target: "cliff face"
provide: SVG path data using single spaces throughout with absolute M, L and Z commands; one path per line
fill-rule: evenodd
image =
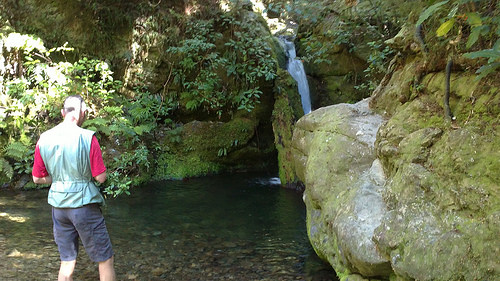
M 472 74 L 465 71 L 452 71 L 450 107 L 455 119 L 450 121 L 445 118 L 443 104 L 445 88 L 445 70 L 427 72 L 422 78 L 417 92 L 412 89 L 411 83 L 419 65 L 425 64 L 425 57 L 414 56 L 402 59 L 387 76 L 370 98 L 354 105 L 341 104 L 319 109 L 299 120 L 293 134 L 293 150 L 297 174 L 305 184 L 304 198 L 307 208 L 307 223 L 310 240 L 317 253 L 332 264 L 341 277 L 359 274 L 365 278 L 391 276 L 397 280 L 492 280 L 500 279 L 500 220 L 500 142 L 498 138 L 500 131 L 500 97 L 496 81 L 477 82 Z
M 500 265 L 497 257 L 500 252 L 499 224 L 500 204 L 499 187 L 500 177 L 499 106 L 498 90 L 487 83 L 476 83 L 472 75 L 465 72 L 454 73 L 451 77 L 451 109 L 457 120 L 450 122 L 445 119 L 442 106 L 445 87 L 445 73 L 428 73 L 423 79 L 424 91 L 414 96 L 410 94 L 410 100 L 395 107 L 394 115 L 379 129 L 376 145 L 377 154 L 384 164 L 389 181 L 384 192 L 385 201 L 389 209 L 373 237 L 381 251 L 389 258 L 397 275 L 422 280 L 440 279 L 449 280 L 497 279 L 500 275 Z M 386 87 L 373 102 L 373 107 L 380 111 L 390 107 L 391 87 Z M 389 83 L 394 85 L 405 82 L 399 80 L 405 75 L 397 75 L 412 69 L 414 64 L 410 64 L 397 71 Z

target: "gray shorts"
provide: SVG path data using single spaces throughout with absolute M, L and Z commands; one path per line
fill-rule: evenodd
M 113 256 L 113 252 L 110 240 L 102 213 L 98 204 L 90 204 L 79 208 L 52 208 L 54 238 L 59 250 L 61 261 L 69 261 L 76 260 L 78 253 L 79 243 L 78 238 L 80 238 L 84 247 L 86 252 L 92 261 L 97 262 L 105 261 Z

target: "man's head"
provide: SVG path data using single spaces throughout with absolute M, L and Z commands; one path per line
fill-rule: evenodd
M 61 109 L 61 113 L 65 120 L 68 120 L 74 122 L 79 126 L 81 126 L 85 119 L 85 114 L 87 110 L 86 104 L 81 96 L 77 95 L 73 95 L 65 98 L 63 109 Z

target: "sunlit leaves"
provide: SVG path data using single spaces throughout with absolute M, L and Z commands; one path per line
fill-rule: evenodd
M 418 21 L 417 25 L 421 24 L 433 16 L 435 16 L 434 20 L 439 20 L 441 23 L 436 30 L 436 35 L 443 38 L 445 42 L 452 44 L 458 49 L 462 48 L 476 50 L 463 55 L 466 59 L 485 60 L 488 62 L 479 68 L 476 73 L 478 74 L 477 79 L 480 79 L 499 70 L 499 59 L 498 42 L 500 34 L 500 16 L 498 9 L 492 10 L 489 3 L 482 1 L 455 0 L 451 1 L 446 0 L 433 4 L 422 12 Z M 449 11 L 446 16 L 438 12 L 445 4 L 449 4 Z M 491 43 L 496 41 L 495 47 L 491 48 Z M 452 38 L 454 29 L 456 32 L 456 36 Z
M 450 31 L 454 24 L 456 20 L 454 19 L 456 18 L 451 18 L 453 19 L 448 20 L 441 25 L 437 30 L 436 32 L 437 36 L 444 36 Z
M 262 36 L 262 32 L 255 28 L 254 24 L 238 20 L 240 16 L 237 11 L 221 12 L 218 20 L 206 20 L 191 18 L 186 22 L 186 28 L 185 37 L 175 46 L 168 48 L 167 53 L 180 58 L 173 66 L 174 82 L 181 86 L 181 105 L 188 110 L 201 110 L 221 116 L 224 112 L 240 109 L 250 110 L 258 101 L 261 95 L 241 95 L 241 92 L 256 93 L 262 80 L 271 82 L 276 76 L 276 65 L 272 56 L 269 43 L 272 39 L 268 36 Z M 222 26 L 226 34 L 219 33 Z

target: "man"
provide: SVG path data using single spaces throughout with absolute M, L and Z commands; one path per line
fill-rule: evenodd
M 105 223 L 99 206 L 104 204 L 104 199 L 92 179 L 102 183 L 106 180 L 106 168 L 103 162 L 101 150 L 98 142 L 92 131 L 80 128 L 85 118 L 86 112 L 86 105 L 82 98 L 77 95 L 66 98 L 63 109 L 61 111 L 64 121 L 41 135 L 35 150 L 35 158 L 32 175 L 35 184 L 51 184 L 48 196 L 48 203 L 53 206 L 52 211 L 54 238 L 59 250 L 61 261 L 58 280 L 73 280 L 72 276 L 75 268 L 79 242 L 79 237 L 90 259 L 99 263 L 99 273 L 101 281 L 116 280 L 113 262 L 113 251 Z

